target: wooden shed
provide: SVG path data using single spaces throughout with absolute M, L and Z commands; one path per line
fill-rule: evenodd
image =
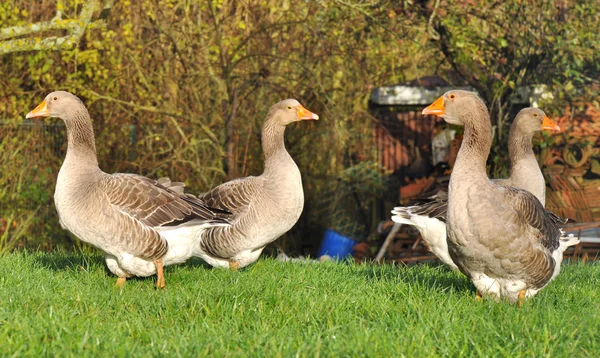
M 431 176 L 438 177 L 443 175 L 448 162 L 452 160 L 452 152 L 451 148 L 455 130 L 450 129 L 442 119 L 434 116 L 422 116 L 421 111 L 447 91 L 453 89 L 476 90 L 467 86 L 460 87 L 450 86 L 441 78 L 434 76 L 427 76 L 406 83 L 375 88 L 370 95 L 370 110 L 377 120 L 373 128 L 373 142 L 377 149 L 378 161 L 385 168 L 393 172 L 399 183 L 399 196 L 403 190 L 408 193 L 415 193 L 409 189 L 405 190 L 405 186 L 414 185 L 413 179 Z M 540 86 L 519 88 L 511 107 L 514 114 L 523 107 L 534 105 L 543 94 L 543 90 Z M 416 188 L 417 192 L 422 185 L 428 186 L 427 183 L 419 182 Z M 446 138 L 436 145 L 436 136 Z M 397 203 L 401 198 L 389 198 Z

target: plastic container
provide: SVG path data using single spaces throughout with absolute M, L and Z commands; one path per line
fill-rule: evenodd
M 326 254 L 336 259 L 342 259 L 353 254 L 353 248 L 358 242 L 354 240 L 342 235 L 337 232 L 330 229 L 327 229 L 324 234 L 324 237 L 318 252 L 317 257 L 320 257 Z

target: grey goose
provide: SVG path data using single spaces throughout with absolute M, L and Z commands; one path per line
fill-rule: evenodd
M 267 113 L 262 129 L 261 143 L 264 156 L 264 171 L 261 175 L 239 178 L 222 184 L 209 191 L 198 196 L 200 200 L 210 206 L 232 213 L 231 226 L 211 228 L 204 232 L 200 244 L 200 257 L 212 266 L 235 269 L 244 267 L 257 260 L 265 246 L 278 238 L 292 228 L 300 217 L 304 204 L 304 197 L 300 170 L 284 146 L 284 133 L 287 125 L 304 120 L 318 120 L 319 116 L 304 108 L 296 99 L 286 99 L 272 106 Z
M 192 255 L 194 247 L 203 231 L 210 227 L 228 225 L 228 221 L 222 217 L 225 213 L 220 210 L 212 209 L 200 200 L 167 188 L 157 181 L 136 174 L 107 174 L 98 167 L 93 126 L 87 109 L 79 98 L 68 92 L 58 91 L 51 93 L 32 111 L 27 114 L 26 118 L 43 117 L 56 117 L 62 119 L 66 126 L 68 140 L 67 153 L 58 175 L 54 198 L 61 225 L 80 239 L 100 249 L 105 253 L 107 266 L 111 272 L 118 276 L 117 285 L 123 285 L 127 277 L 157 275 L 156 287 L 165 288 L 163 265 L 183 262 Z M 163 184 L 179 187 L 179 183 L 161 180 Z
M 478 291 L 478 298 L 482 295 L 522 302 L 527 297 L 532 297 L 558 275 L 562 261 L 560 219 L 546 210 L 540 201 L 529 191 L 512 187 L 504 187 L 489 180 L 486 171 L 486 161 L 492 145 L 492 128 L 487 108 L 477 94 L 467 91 L 453 90 L 447 92 L 432 104 L 423 110 L 423 114 L 439 115 L 448 123 L 464 126 L 464 136 L 449 183 L 447 218 L 447 240 L 450 257 L 460 270 L 471 279 Z

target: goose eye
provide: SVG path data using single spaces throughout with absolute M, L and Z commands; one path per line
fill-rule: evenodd
M 55 97 L 52 99 L 56 101 L 57 99 L 57 97 Z
M 448 97 L 451 99 L 455 99 L 456 95 L 452 94 Z
M 286 107 L 290 110 L 293 108 L 290 106 Z

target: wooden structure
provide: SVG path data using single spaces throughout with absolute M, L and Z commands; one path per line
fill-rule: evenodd
M 582 232 L 587 229 L 600 228 L 600 222 L 592 222 L 594 223 L 568 224 L 564 229 L 564 230 L 576 236 L 581 242 L 573 248 L 571 248 L 565 252 L 565 257 L 569 257 L 576 260 L 580 260 L 584 261 L 600 259 L 600 238 L 589 238 L 582 236 Z
M 419 111 L 411 109 L 409 111 L 403 112 L 384 112 L 377 115 L 378 121 L 373 127 L 373 135 L 378 155 L 378 162 L 387 169 L 393 172 L 400 173 L 414 162 L 418 155 L 426 156 L 429 152 L 429 146 L 435 129 L 436 119 L 434 116 L 422 116 Z
M 581 238 L 582 230 L 600 227 L 600 110 L 593 105 L 581 105 L 584 109 L 576 112 L 569 108 L 559 120 L 559 124 L 562 130 L 560 134 L 553 136 L 553 143 L 542 151 L 539 160 L 543 168 L 544 175 L 548 186 L 546 197 L 546 207 L 553 212 L 560 216 L 572 219 L 576 222 L 568 225 L 565 230 Z M 576 259 L 587 260 L 600 258 L 600 238 L 593 238 L 583 237 L 571 256 Z
M 399 176 L 404 176 L 407 172 L 408 167 L 420 157 L 426 160 L 430 157 L 430 144 L 436 128 L 436 123 L 443 123 L 440 119 L 434 116 L 423 116 L 421 112 L 423 108 L 435 100 L 450 88 L 442 79 L 435 77 L 426 77 L 409 83 L 392 86 L 378 87 L 372 91 L 370 99 L 370 110 L 377 120 L 373 128 L 373 135 L 374 143 L 377 149 L 379 163 Z
M 543 150 L 540 156 L 540 161 L 544 167 L 543 171 L 549 188 L 546 207 L 559 215 L 571 218 L 579 222 L 600 222 L 600 109 L 596 109 L 593 105 L 588 105 L 584 111 L 577 113 L 572 113 L 570 108 L 559 121 L 563 134 L 555 136 L 552 146 Z

